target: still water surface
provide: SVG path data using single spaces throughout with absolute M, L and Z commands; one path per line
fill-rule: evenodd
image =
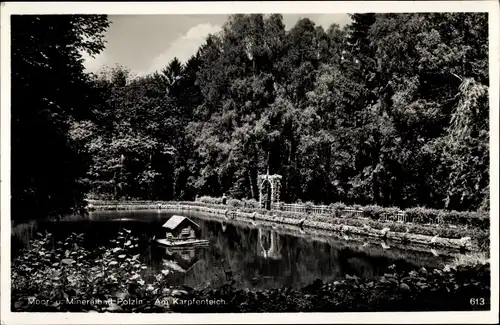
M 90 249 L 103 245 L 110 245 L 109 240 L 115 238 L 121 229 L 128 229 L 140 239 L 141 260 L 147 264 L 152 274 L 165 269 L 170 269 L 170 281 L 176 285 L 186 285 L 193 288 L 216 287 L 233 278 L 241 288 L 275 288 L 287 286 L 302 287 L 311 283 L 315 280 L 332 281 L 343 279 L 348 275 L 356 275 L 360 277 L 375 277 L 383 275 L 393 263 L 399 268 L 412 269 L 416 267 L 438 267 L 452 258 L 448 255 L 435 256 L 431 251 L 418 254 L 404 251 L 395 253 L 395 248 L 381 249 L 378 243 L 364 243 L 361 250 L 359 243 L 349 243 L 348 237 L 342 245 L 327 238 L 301 235 L 298 230 L 286 231 L 280 228 L 260 226 L 250 223 L 223 222 L 203 214 L 184 212 L 173 213 L 150 211 L 127 212 L 108 211 L 91 213 L 86 219 L 58 222 L 37 222 L 36 227 L 23 234 L 13 236 L 13 255 L 38 232 L 51 232 L 56 240 L 63 240 L 72 232 L 85 234 L 85 246 Z M 209 239 L 209 246 L 200 248 L 168 249 L 157 244 L 152 238 L 165 238 L 165 233 L 161 226 L 174 214 L 187 215 L 201 227 L 200 239 Z

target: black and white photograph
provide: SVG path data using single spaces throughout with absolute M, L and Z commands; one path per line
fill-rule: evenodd
M 2 275 L 2 324 L 83 322 L 97 316 L 101 323 L 139 321 L 169 322 L 170 316 L 198 322 L 266 322 L 268 313 L 285 316 L 287 322 L 310 322 L 317 314 L 326 317 L 319 322 L 360 319 L 373 322 L 379 314 L 399 313 L 397 320 L 498 322 L 498 30 L 499 4 L 495 1 L 423 3 L 389 3 L 304 2 L 202 3 L 170 3 L 113 3 L 104 4 L 51 3 L 2 3 Z M 441 312 L 439 319 L 427 312 Z

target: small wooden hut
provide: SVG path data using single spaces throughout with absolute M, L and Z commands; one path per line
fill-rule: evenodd
M 174 215 L 161 227 L 166 228 L 166 239 L 169 241 L 190 240 L 194 240 L 197 236 L 198 231 L 199 233 L 200 226 L 190 219 L 184 216 Z

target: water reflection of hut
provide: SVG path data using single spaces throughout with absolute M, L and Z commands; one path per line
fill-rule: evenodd
M 190 219 L 184 216 L 174 215 L 161 227 L 166 228 L 167 232 L 166 235 L 166 239 L 170 241 L 181 240 L 185 240 L 196 239 L 196 234 L 200 227 L 200 226 Z
M 163 264 L 172 270 L 177 272 L 184 273 L 188 272 L 199 260 L 196 255 L 195 247 L 191 247 L 189 248 L 184 248 L 180 249 L 172 248 L 166 248 L 165 251 L 167 256 L 163 260 Z

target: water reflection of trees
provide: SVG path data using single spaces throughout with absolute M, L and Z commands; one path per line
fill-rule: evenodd
M 241 287 L 257 287 L 261 288 L 289 286 L 298 287 L 308 284 L 319 278 L 329 282 L 346 276 L 355 274 L 361 277 L 371 277 L 379 275 L 392 261 L 381 258 L 372 258 L 361 253 L 354 253 L 346 249 L 339 250 L 326 243 L 311 241 L 291 236 L 283 236 L 271 229 L 240 227 L 226 223 L 224 231 L 221 223 L 198 220 L 202 230 L 203 237 L 210 240 L 210 247 L 197 251 L 199 260 L 189 273 L 184 276 L 186 285 L 193 286 L 211 285 L 216 286 L 231 278 L 237 280 Z
M 268 227 L 253 228 L 249 225 L 226 222 L 224 226 L 221 222 L 193 217 L 201 227 L 201 238 L 210 240 L 210 246 L 206 248 L 198 248 L 185 255 L 197 261 L 191 266 L 186 268 L 186 272 L 174 272 L 168 276 L 171 284 L 185 284 L 192 287 L 209 285 L 217 286 L 230 279 L 235 279 L 241 287 L 258 288 L 290 286 L 297 287 L 309 284 L 318 278 L 330 281 L 354 274 L 363 277 L 373 277 L 385 272 L 388 266 L 394 263 L 404 266 L 408 264 L 408 259 L 398 261 L 384 257 L 371 257 L 369 251 L 365 252 L 336 247 L 333 240 L 318 241 L 313 237 L 299 237 L 282 233 L 278 230 Z M 54 241 L 63 240 L 72 232 L 85 233 L 85 245 L 91 250 L 96 247 L 110 245 L 109 239 L 114 238 L 119 230 L 123 228 L 132 229 L 135 236 L 140 237 L 139 244 L 142 249 L 141 261 L 151 266 L 151 276 L 164 269 L 163 259 L 168 255 L 164 248 L 157 246 L 152 239 L 155 234 L 157 239 L 165 235 L 161 228 L 164 217 L 158 220 L 158 213 L 150 214 L 144 213 L 139 222 L 112 220 L 105 215 L 104 220 L 70 222 L 38 225 L 36 231 L 44 232 L 46 230 L 54 234 Z M 25 237 L 32 237 L 31 231 L 25 231 Z M 420 262 L 424 260 L 420 255 L 415 257 Z

